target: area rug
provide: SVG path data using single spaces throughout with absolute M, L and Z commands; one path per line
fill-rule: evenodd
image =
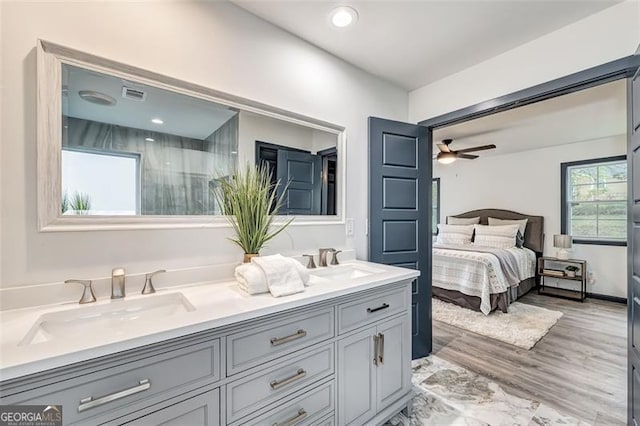
M 509 306 L 509 312 L 505 314 L 496 310 L 487 316 L 480 312 L 471 310 L 433 298 L 432 303 L 432 316 L 434 320 L 442 322 L 491 338 L 529 350 L 553 327 L 563 314 L 560 312 L 522 303 L 515 302 Z

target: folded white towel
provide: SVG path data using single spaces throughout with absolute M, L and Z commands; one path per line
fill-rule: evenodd
M 286 258 L 278 254 L 276 255 L 256 257 L 252 258 L 252 263 L 256 265 L 261 269 L 265 276 L 267 285 L 272 295 L 276 297 L 289 295 L 304 291 L 304 283 L 299 271 L 299 268 L 290 262 L 298 262 L 292 259 Z
M 258 266 L 250 263 L 245 263 L 236 267 L 234 276 L 242 289 L 251 295 L 265 293 L 269 291 L 264 273 L 262 271 Z
M 299 274 L 301 279 L 306 287 L 309 283 L 310 279 L 310 274 L 308 269 L 299 262 L 297 260 L 290 258 L 285 258 L 288 260 L 294 265 Z

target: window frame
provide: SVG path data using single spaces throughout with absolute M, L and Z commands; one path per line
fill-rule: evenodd
M 570 167 L 590 165 L 598 165 L 603 163 L 627 161 L 627 155 L 620 155 L 618 156 L 604 157 L 592 159 L 561 163 L 561 230 L 562 234 L 568 234 L 568 186 L 568 170 Z M 574 244 L 611 246 L 627 246 L 628 240 L 608 240 L 596 239 L 574 238 L 573 241 Z M 628 186 L 629 176 L 627 173 L 627 184 Z M 628 195 L 626 203 L 628 204 Z
M 437 225 L 440 223 L 441 205 L 441 190 L 440 179 L 440 177 L 432 178 L 432 189 L 435 182 L 437 190 L 437 202 L 435 210 L 436 210 L 437 218 L 435 225 L 432 220 L 431 222 L 432 230 L 432 235 L 437 235 L 438 229 Z M 432 205 L 431 212 L 431 216 L 434 209 Z M 433 199 L 433 197 L 430 198 Z

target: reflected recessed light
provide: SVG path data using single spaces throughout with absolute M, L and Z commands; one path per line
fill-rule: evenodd
M 144 139 L 146 140 L 144 141 L 153 142 L 156 140 L 150 137 L 148 137 Z
M 91 103 L 103 106 L 112 106 L 116 104 L 116 100 L 112 97 L 108 95 L 96 91 L 88 90 L 79 90 L 78 95 L 84 100 Z
M 343 6 L 333 9 L 330 15 L 330 20 L 333 26 L 340 28 L 343 28 L 353 24 L 358 21 L 358 15 L 355 9 L 346 6 Z
M 155 118 L 151 119 L 151 122 L 155 124 L 159 124 L 159 125 L 164 123 L 164 121 L 162 119 L 158 118 Z

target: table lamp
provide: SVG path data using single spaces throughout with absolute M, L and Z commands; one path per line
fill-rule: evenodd
M 569 235 L 558 234 L 560 235 L 554 235 L 553 244 L 554 242 L 554 247 L 558 249 L 556 256 L 559 259 L 565 260 L 569 259 L 570 250 L 569 250 L 572 246 L 572 237 Z

